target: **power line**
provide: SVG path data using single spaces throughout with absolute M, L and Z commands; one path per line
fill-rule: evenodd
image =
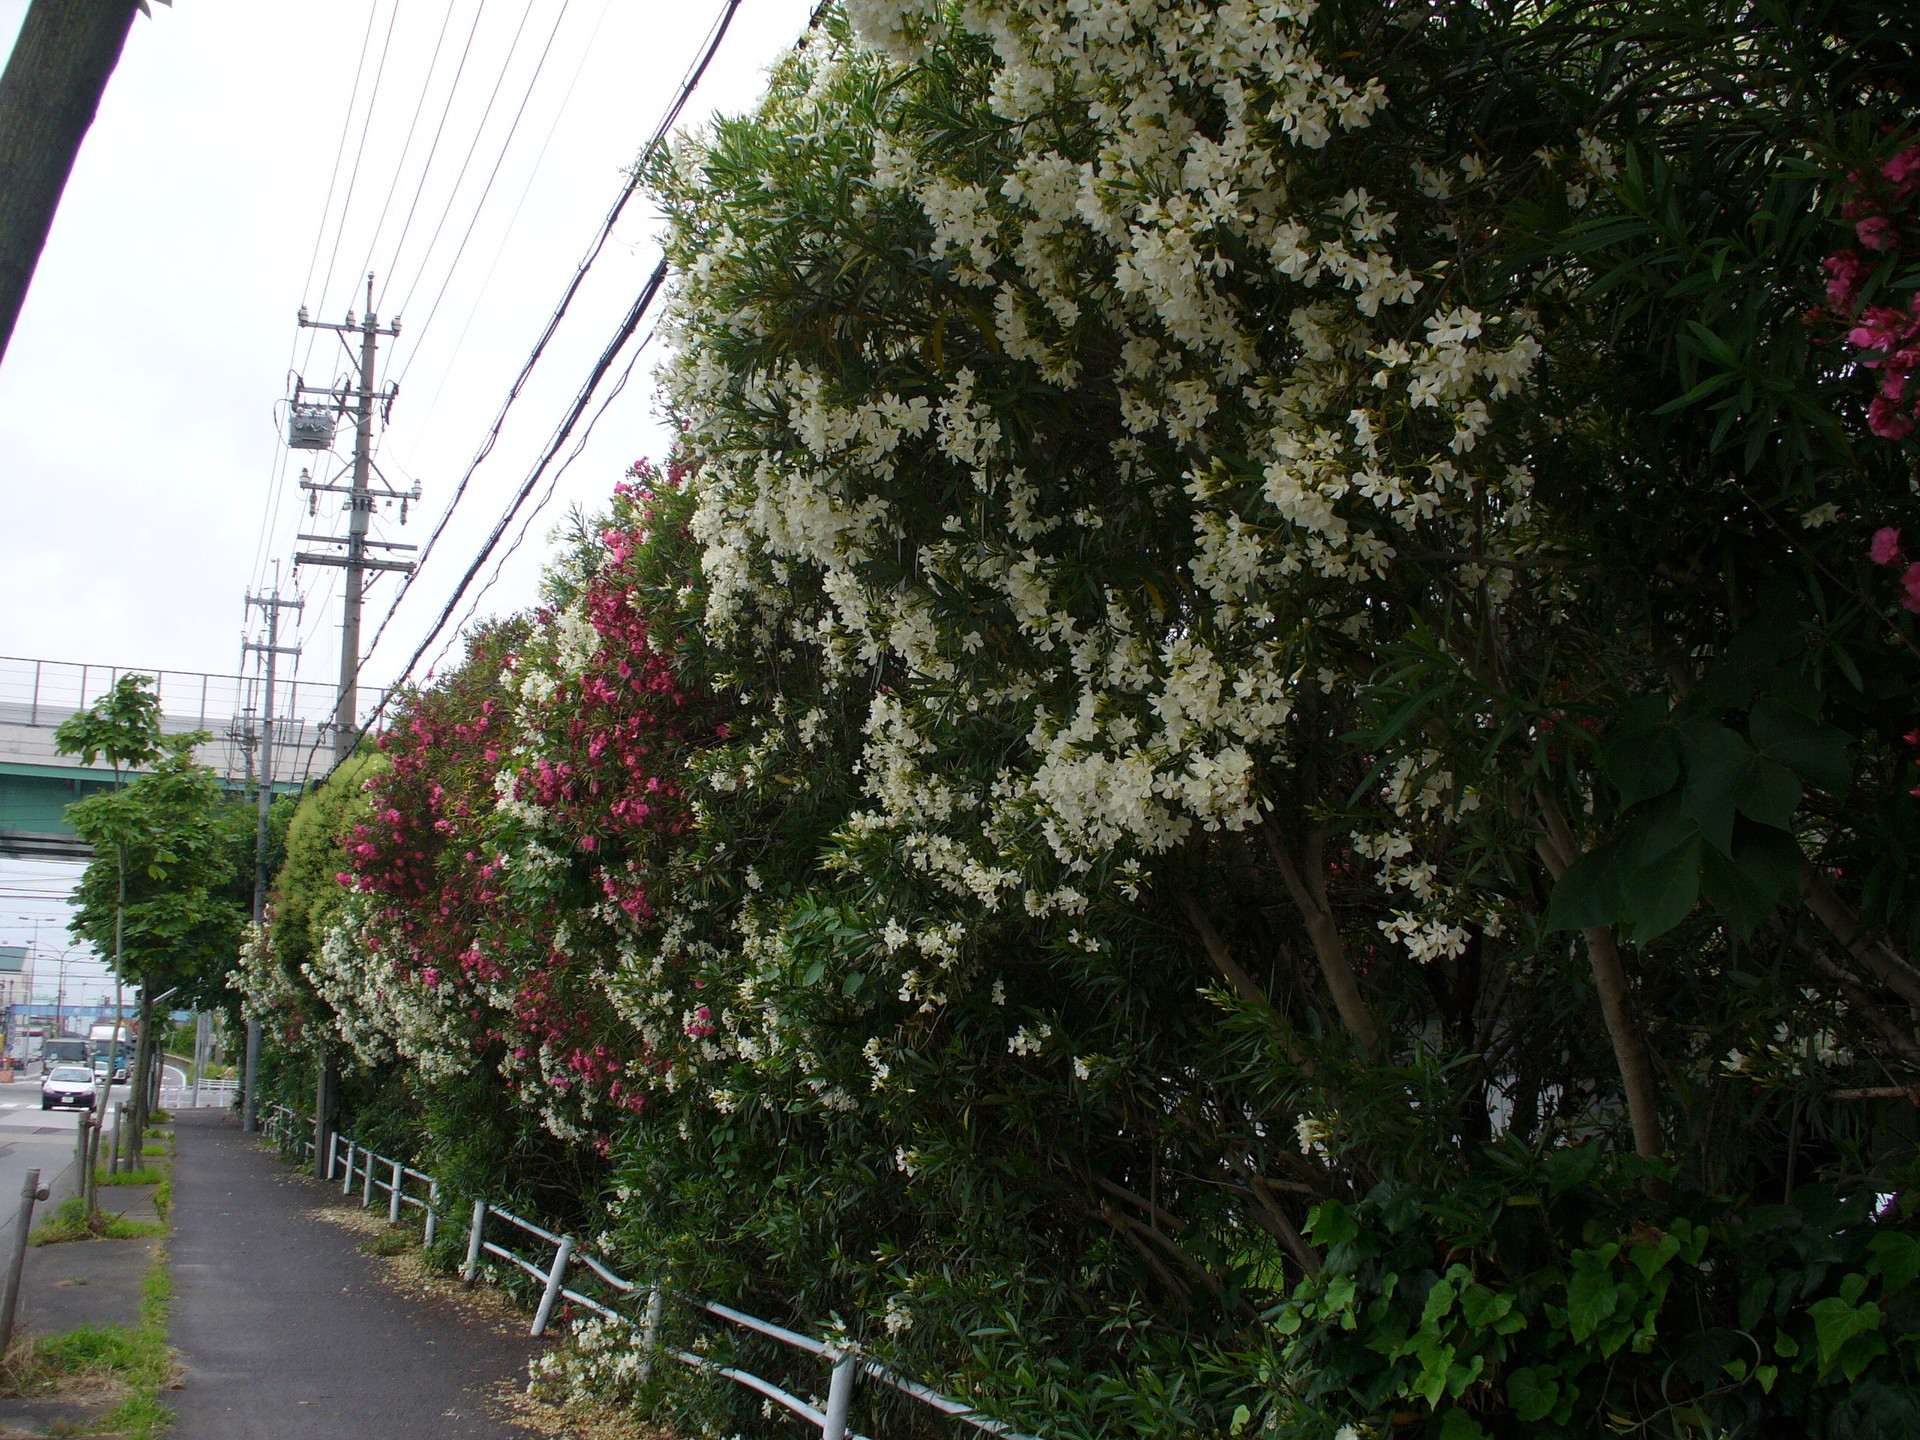
M 457 585 L 432 628 L 411 657 L 393 686 L 388 688 L 362 728 L 362 733 L 374 723 L 442 630 L 473 579 L 485 563 L 553 459 L 566 442 L 602 378 L 636 330 L 665 281 L 668 263 L 662 259 L 599 359 L 540 458 Z
M 369 241 L 366 258 L 360 269 L 363 274 L 371 270 L 375 252 L 409 155 L 420 118 L 425 106 L 452 18 L 455 0 L 449 0 L 447 5 L 416 104 L 407 129 L 381 209 Z M 420 188 L 424 188 L 426 171 L 423 165 L 420 182 L 415 192 L 416 204 Z M 448 109 L 452 108 L 452 90 L 448 94 Z
M 427 259 L 431 254 L 450 215 L 492 113 L 533 9 L 533 0 L 528 0 L 509 45 L 508 52 L 495 81 L 439 217 L 423 251 L 421 262 L 404 292 L 398 308 L 403 315 L 411 306 L 412 297 L 424 273 Z
M 590 246 L 565 289 L 556 308 L 515 379 L 477 451 L 457 485 L 447 507 L 417 556 L 415 576 L 424 568 L 481 465 L 496 445 L 508 415 L 549 345 L 625 209 L 642 182 L 649 161 L 674 126 L 723 41 L 742 0 L 725 0 L 720 15 L 673 101 L 656 126 Z M 364 657 L 371 659 L 414 579 L 409 576 L 375 633 Z M 649 300 L 666 273 L 664 260 L 643 293 Z M 611 355 L 604 354 L 595 372 L 595 382 L 611 362 Z M 417 651 L 400 678 L 404 679 L 420 657 Z M 573 418 L 585 407 L 585 398 L 576 401 Z M 638 313 L 631 315 L 631 324 L 638 326 Z M 444 612 L 433 633 L 446 622 Z M 471 570 L 461 589 L 471 580 Z
M 393 0 L 382 49 L 370 90 L 367 108 L 362 120 L 361 134 L 349 176 L 347 191 L 336 226 L 334 242 L 316 301 L 323 302 L 330 286 L 344 232 L 368 138 L 371 132 L 371 122 L 377 106 L 380 88 L 398 14 L 399 0 Z
M 601 9 L 540 145 L 530 164 L 518 197 L 498 240 L 493 255 L 469 305 L 459 333 L 449 348 L 450 360 L 417 423 L 418 429 L 425 430 L 429 425 L 482 304 L 533 188 L 540 176 L 545 157 L 578 89 L 579 81 L 612 5 L 612 0 L 602 0 Z M 417 340 L 410 348 L 396 381 L 404 381 L 422 347 Z
M 634 348 L 617 380 L 598 406 L 565 459 L 549 478 L 546 489 L 522 522 L 513 540 L 495 564 L 491 573 L 469 603 L 462 619 L 432 664 L 436 669 L 459 634 L 473 619 L 486 595 L 500 579 L 507 563 L 525 540 L 534 522 L 554 497 L 561 479 L 583 452 L 600 420 L 624 391 L 640 358 L 650 346 L 657 333 L 657 326 Z
M 520 101 L 457 247 L 425 320 L 416 327 L 411 354 L 417 352 L 421 337 L 436 316 L 452 278 L 462 258 L 523 118 L 534 89 L 549 57 L 570 0 L 564 0 Z M 427 256 L 431 254 L 431 241 L 402 306 L 403 311 L 410 303 L 414 290 L 425 273 Z M 447 213 L 451 212 L 453 196 L 449 195 Z
M 422 167 L 420 183 L 416 188 L 393 253 L 393 263 L 388 266 L 379 299 L 382 308 L 387 286 L 410 233 L 419 202 L 426 189 L 426 183 L 453 107 L 484 9 L 482 0 L 476 0 L 474 15 L 434 136 Z

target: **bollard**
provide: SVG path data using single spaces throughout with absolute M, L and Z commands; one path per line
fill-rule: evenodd
M 653 1367 L 653 1356 L 658 1347 L 659 1333 L 663 1316 L 665 1295 L 663 1287 L 657 1283 L 651 1287 L 643 1321 L 641 1342 L 644 1355 L 638 1374 L 639 1383 L 643 1385 L 650 1379 Z
M 436 1240 L 438 1217 L 437 1213 L 440 1196 L 440 1189 L 438 1180 L 430 1180 L 423 1236 L 423 1254 L 430 1256 Z
M 15 1241 L 3 1297 L 0 1301 L 0 1359 L 4 1356 L 10 1344 L 15 1322 L 24 1262 L 35 1201 L 49 1198 L 50 1191 L 39 1184 L 40 1170 L 32 1167 L 26 1173 L 23 1187 Z
M 476 1200 L 474 1204 L 466 1260 L 462 1272 L 463 1283 L 472 1289 L 478 1278 L 487 1208 L 485 1200 Z
M 349 1195 L 352 1189 L 354 1166 L 355 1143 L 350 1137 L 347 1142 L 345 1158 L 345 1173 L 342 1185 L 342 1196 Z
M 91 1132 L 95 1126 L 95 1118 L 90 1111 L 80 1117 L 78 1129 L 77 1162 L 79 1169 L 78 1195 L 85 1209 L 90 1213 L 92 1209 L 91 1193 L 92 1187 L 91 1165 L 92 1161 Z
M 545 1289 L 530 1331 L 531 1336 L 537 1338 L 543 1335 L 557 1299 L 564 1284 L 565 1274 L 575 1246 L 573 1237 L 563 1235 L 558 1244 L 555 1258 L 548 1276 Z
M 845 1440 L 853 1390 L 858 1364 L 857 1355 L 845 1351 L 837 1358 L 831 1377 L 829 1394 L 823 1423 L 821 1440 Z
M 361 1209 L 370 1208 L 373 1186 L 372 1163 L 378 1157 L 372 1152 L 363 1148 L 362 1159 L 363 1191 L 361 1201 Z
M 389 1212 L 389 1223 L 396 1225 L 400 1222 L 404 1179 L 403 1165 L 396 1159 L 392 1164 L 392 1179 Z
M 113 1136 L 110 1166 L 110 1173 L 118 1173 L 122 1166 L 123 1143 L 125 1114 L 125 1101 L 120 1101 L 115 1106 Z M 138 1169 L 138 1165 L 128 1164 L 127 1169 Z

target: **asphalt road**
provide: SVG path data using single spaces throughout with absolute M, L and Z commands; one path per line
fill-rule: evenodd
M 404 1298 L 382 1283 L 379 1263 L 358 1250 L 354 1234 L 311 1215 L 335 1193 L 303 1178 L 239 1129 L 229 1113 L 205 1109 L 178 1112 L 175 1127 L 178 1149 L 171 1249 L 176 1288 L 171 1336 L 187 1369 L 185 1388 L 166 1397 L 179 1418 L 178 1434 L 191 1440 L 331 1440 L 372 1434 L 416 1440 L 524 1440 L 524 1433 L 489 1415 L 485 1391 L 504 1381 L 524 1382 L 526 1360 L 542 1343 L 494 1333 L 429 1299 Z
M 0 1256 L 5 1254 L 18 1218 L 20 1198 L 28 1168 L 40 1168 L 42 1184 L 52 1191 L 50 1198 L 35 1214 L 40 1214 L 76 1193 L 79 1174 L 75 1161 L 80 1110 L 69 1109 L 42 1110 L 40 1092 L 42 1077 L 37 1071 L 19 1076 L 11 1084 L 0 1084 Z M 129 1087 L 123 1084 L 111 1089 L 104 1112 L 111 1119 L 114 1105 L 129 1099 Z M 169 1065 L 169 1074 L 184 1083 L 185 1076 Z

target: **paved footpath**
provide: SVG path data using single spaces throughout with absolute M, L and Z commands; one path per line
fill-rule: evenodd
M 402 1298 L 380 1282 L 380 1263 L 356 1249 L 357 1235 L 313 1216 L 328 1194 L 240 1131 L 228 1111 L 176 1111 L 177 1151 L 171 1250 L 176 1287 L 171 1338 L 187 1370 L 185 1387 L 163 1398 L 178 1413 L 177 1440 L 346 1440 L 376 1436 L 423 1440 L 526 1440 L 525 1433 L 491 1417 L 484 1394 L 501 1380 L 524 1379 L 526 1359 L 538 1342 L 494 1334 L 429 1301 Z

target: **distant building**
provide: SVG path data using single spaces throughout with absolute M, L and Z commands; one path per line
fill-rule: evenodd
M 0 1008 L 29 1003 L 32 997 L 33 979 L 30 954 L 26 947 L 0 946 Z

